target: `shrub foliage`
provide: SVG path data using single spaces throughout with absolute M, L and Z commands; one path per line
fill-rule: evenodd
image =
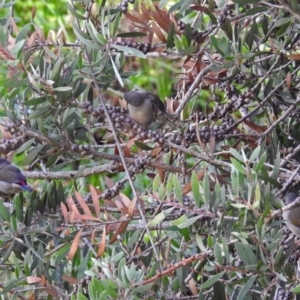
M 8 10 L 0 25 L 1 130 L 0 151 L 20 166 L 36 191 L 17 195 L 10 201 L 0 202 L 0 225 L 1 293 L 5 299 L 285 299 L 300 292 L 297 276 L 298 239 L 283 225 L 281 214 L 282 200 L 287 191 L 298 192 L 300 136 L 299 126 L 300 22 L 300 4 L 295 0 L 169 1 L 163 0 L 155 2 L 125 0 L 117 6 L 105 1 L 73 1 L 66 3 L 69 23 L 45 32 L 34 21 L 40 10 L 32 8 L 32 20 L 27 24 L 20 23 L 21 16 L 14 15 L 14 2 L 1 3 L 1 8 Z M 141 88 L 159 95 L 165 103 L 168 114 L 147 128 L 142 128 L 129 118 L 123 96 L 124 90 Z

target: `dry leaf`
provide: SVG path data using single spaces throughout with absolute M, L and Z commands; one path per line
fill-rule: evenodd
M 132 218 L 135 208 L 137 200 L 137 198 L 134 198 L 131 202 L 131 203 L 128 209 L 128 215 L 131 219 Z
M 67 222 L 69 218 L 69 216 L 66 205 L 62 202 L 61 201 L 60 206 L 61 210 L 65 220 Z
M 100 219 L 101 215 L 100 206 L 98 197 L 97 193 L 95 189 L 91 184 L 89 188 L 90 190 L 91 196 L 95 211 L 98 218 Z
M 300 54 L 289 54 L 291 55 L 287 55 L 287 58 L 296 60 L 300 60 Z
M 189 288 L 193 295 L 198 295 L 199 293 L 196 286 L 195 282 L 193 278 L 191 278 L 188 283 Z
M 288 72 L 286 78 L 286 82 L 288 89 L 290 89 L 292 80 L 292 77 L 290 72 Z
M 62 274 L 62 280 L 63 280 L 71 284 L 77 284 L 81 281 L 71 276 L 64 274 Z
M 79 214 L 80 215 L 75 215 L 75 219 L 77 220 L 86 221 L 92 221 L 101 222 L 101 220 L 99 220 L 99 218 L 92 216 L 85 215 Z
M 80 238 L 82 234 L 82 228 L 76 235 L 74 239 L 70 248 L 69 254 L 68 254 L 66 258 L 70 261 L 71 260 L 72 260 L 78 248 L 78 243 L 79 245 Z
M 155 148 L 151 150 L 151 157 L 155 157 L 159 155 L 161 153 L 162 149 L 162 147 L 155 147 Z
M 129 221 L 125 221 L 121 222 L 113 235 L 110 240 L 109 243 L 110 244 L 114 243 L 117 239 L 117 237 L 118 235 L 123 233 L 126 229 L 129 223 Z
M 166 41 L 167 41 L 165 36 L 164 35 L 161 30 L 156 23 L 153 23 L 152 26 L 153 29 L 158 38 L 162 41 L 160 42 L 166 43 Z
M 168 32 L 170 27 L 171 23 L 169 16 L 169 14 L 164 11 L 160 10 L 158 6 L 155 5 L 155 7 L 156 11 L 153 11 L 152 14 L 153 19 L 155 20 L 160 27 L 162 29 L 166 32 Z
M 122 202 L 126 208 L 129 208 L 131 204 L 131 201 L 125 194 L 121 193 L 120 192 L 119 196 Z
M 76 192 L 75 190 L 75 195 L 78 202 L 85 213 L 86 215 L 91 216 L 92 216 L 92 214 L 89 208 L 86 203 L 82 197 L 77 190 Z
M 103 254 L 105 250 L 106 233 L 106 228 L 104 228 L 103 233 L 100 244 L 99 243 L 99 248 L 97 254 L 97 258 L 101 257 Z
M 109 177 L 105 177 L 105 182 L 108 188 L 113 188 L 115 184 Z
M 39 283 L 43 280 L 39 277 L 31 276 L 28 276 L 27 279 L 27 283 L 30 284 Z
M 215 151 L 215 143 L 216 145 L 215 137 L 213 136 L 210 137 L 209 145 L 210 149 L 210 153 L 213 154 Z

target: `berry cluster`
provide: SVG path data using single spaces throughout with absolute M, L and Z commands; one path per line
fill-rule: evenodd
M 213 29 L 217 28 L 217 26 L 216 25 L 212 25 L 208 30 L 200 31 L 199 31 L 196 29 L 192 28 L 192 37 L 195 42 L 200 43 L 204 41 L 204 40 Z M 179 29 L 182 33 L 185 31 L 186 25 L 183 21 L 179 20 L 178 19 L 177 24 Z
M 147 165 L 150 161 L 150 158 L 146 153 L 143 157 L 137 156 L 134 159 L 134 164 L 128 166 L 128 170 L 131 180 L 135 181 L 135 174 L 140 173 L 142 173 L 145 169 Z M 106 190 L 106 191 L 99 196 L 100 198 L 105 199 L 111 199 L 119 194 L 120 190 L 122 190 L 123 189 L 125 184 L 128 180 L 128 178 L 124 177 L 111 188 Z M 120 163 L 119 167 L 123 167 L 122 163 Z
M 128 5 L 129 3 L 134 4 L 135 2 L 135 0 L 123 0 L 118 6 L 119 9 L 123 12 L 127 12 L 128 8 Z
M 138 50 L 139 50 L 145 54 L 146 54 L 151 50 L 151 46 L 150 43 L 146 42 L 129 42 L 123 41 L 121 42 L 116 42 L 115 45 L 125 46 L 127 47 L 134 48 Z M 113 49 L 114 44 L 111 45 L 111 46 L 113 50 L 118 50 L 114 48 Z
M 218 16 L 217 18 L 217 22 L 219 26 L 220 27 L 224 26 L 229 16 L 232 17 L 234 16 L 233 12 L 234 4 L 229 4 L 225 5 L 221 12 Z

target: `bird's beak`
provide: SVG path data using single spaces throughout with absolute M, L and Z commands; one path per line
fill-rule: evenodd
M 27 191 L 31 192 L 34 190 L 28 185 L 24 185 L 20 187 L 24 190 L 28 190 Z

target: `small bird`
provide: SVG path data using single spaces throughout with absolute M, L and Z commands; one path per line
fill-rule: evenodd
M 293 207 L 289 210 L 283 211 L 283 218 L 286 224 L 291 231 L 296 235 L 300 237 L 300 205 L 298 205 Z M 286 203 L 287 205 L 295 201 L 295 200 L 298 196 L 294 193 L 288 193 L 286 196 Z
M 130 118 L 140 125 L 145 128 L 149 126 L 153 121 L 159 109 L 165 115 L 166 111 L 164 104 L 157 95 L 149 92 L 133 91 L 127 91 L 124 95 L 124 99 L 126 100 Z
M 7 194 L 15 194 L 20 192 L 23 190 L 29 191 L 33 191 L 33 190 L 27 183 L 25 176 L 21 173 L 20 169 L 10 163 L 10 162 L 3 158 L 0 158 L 0 193 Z

